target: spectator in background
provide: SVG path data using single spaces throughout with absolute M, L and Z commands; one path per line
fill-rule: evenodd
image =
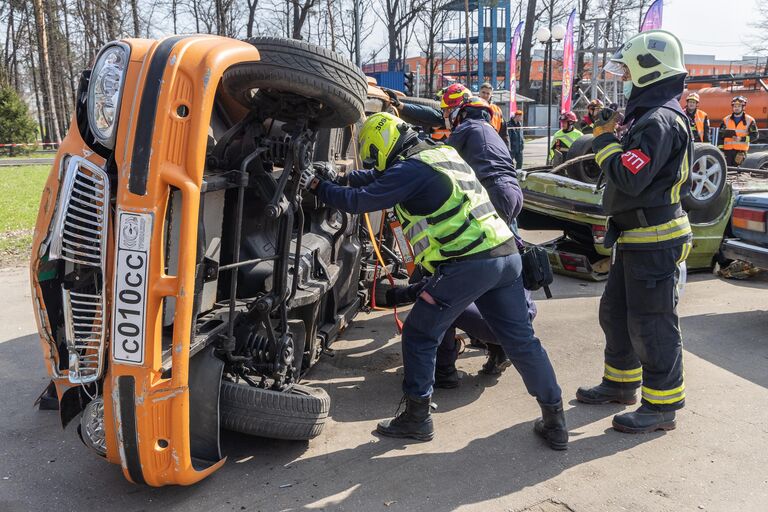
M 523 157 L 524 141 L 522 120 L 523 114 L 522 110 L 517 110 L 514 115 L 510 120 L 508 124 L 509 130 L 509 142 L 510 152 L 516 164 L 516 169 L 522 169 L 523 163 Z

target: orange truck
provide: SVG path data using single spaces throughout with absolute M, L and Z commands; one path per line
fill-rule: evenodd
M 708 84 L 689 84 L 681 99 L 684 106 L 689 92 L 696 92 L 701 97 L 699 107 L 708 114 L 712 127 L 717 129 L 721 120 L 732 112 L 731 105 L 732 98 L 736 96 L 744 96 L 748 101 L 746 112 L 756 119 L 759 129 L 768 129 L 768 91 L 761 82 L 751 84 L 747 83 L 743 85 L 730 87 L 713 87 Z

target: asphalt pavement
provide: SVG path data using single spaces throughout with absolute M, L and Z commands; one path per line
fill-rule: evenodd
M 768 278 L 728 282 L 706 273 L 691 276 L 680 308 L 685 344 L 687 406 L 678 416 L 677 430 L 647 435 L 624 435 L 611 430 L 611 416 L 625 409 L 619 406 L 584 406 L 572 400 L 577 386 L 598 383 L 602 369 L 603 338 L 596 318 L 602 285 L 557 276 L 551 301 L 539 296 L 535 328 L 551 356 L 562 387 L 571 442 L 568 452 L 549 451 L 532 433 L 532 423 L 540 412 L 512 367 L 497 380 L 476 375 L 485 357 L 481 350 L 467 349 L 457 364 L 464 375 L 459 389 L 436 391 L 435 440 L 425 444 L 376 437 L 376 422 L 393 414 L 399 401 L 402 368 L 399 339 L 390 313 L 361 314 L 335 345 L 335 357 L 323 357 L 310 374 L 310 384 L 324 387 L 332 397 L 331 417 L 322 435 L 311 442 L 285 442 L 227 434 L 223 444 L 229 460 L 222 470 L 195 486 L 153 489 L 128 483 L 117 468 L 83 447 L 73 426 L 62 432 L 56 412 L 39 412 L 31 405 L 47 382 L 32 315 L 26 268 L 0 270 L 0 421 L 0 512 L 100 510 L 134 512 L 156 510 L 191 512 L 308 510 L 395 511 L 489 510 L 554 512 L 573 511 L 768 511 L 768 341 Z

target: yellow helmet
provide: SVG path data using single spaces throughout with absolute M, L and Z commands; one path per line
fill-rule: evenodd
M 360 157 L 365 167 L 383 171 L 392 164 L 394 159 L 405 149 L 411 146 L 418 138 L 417 133 L 404 121 L 392 114 L 380 112 L 374 114 L 367 118 L 360 131 L 358 139 Z
M 624 75 L 624 66 L 629 69 L 633 85 L 640 88 L 645 87 L 672 76 L 687 74 L 687 70 L 684 65 L 682 44 L 678 38 L 670 32 L 662 30 L 652 30 L 640 33 L 626 41 L 612 57 L 604 69 L 608 73 L 620 76 Z
M 692 100 L 697 102 L 698 104 L 700 101 L 700 97 L 698 93 L 692 92 L 687 96 L 687 100 L 685 101 L 690 101 Z

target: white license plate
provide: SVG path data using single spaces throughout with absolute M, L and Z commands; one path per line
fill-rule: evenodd
M 120 363 L 135 364 L 140 365 L 144 363 L 145 345 L 145 329 L 147 277 L 153 217 L 149 214 L 125 212 L 118 210 L 117 248 L 114 283 L 114 294 L 112 320 L 112 350 L 113 360 Z

